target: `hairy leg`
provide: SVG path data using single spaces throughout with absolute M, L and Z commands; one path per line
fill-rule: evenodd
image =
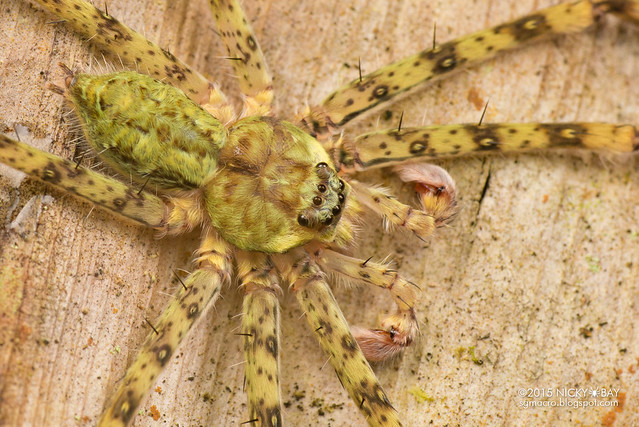
M 238 276 L 245 294 L 243 305 L 243 313 L 241 334 L 243 338 L 245 383 L 249 407 L 249 424 L 256 426 L 282 426 L 280 381 L 279 374 L 279 350 L 280 346 L 279 331 L 279 304 L 277 296 L 280 291 L 277 274 L 266 254 L 241 252 L 237 254 L 238 268 Z
M 367 420 L 370 426 L 396 426 L 401 425 L 396 411 L 391 404 L 350 330 L 348 325 L 319 267 L 307 255 L 296 261 L 283 275 L 292 283 L 292 288 L 323 350 L 327 355 L 341 383 Z
M 328 271 L 335 272 L 351 280 L 359 281 L 386 289 L 390 292 L 397 306 L 397 311 L 383 320 L 380 329 L 369 330 L 362 328 L 354 328 L 353 333 L 367 359 L 372 362 L 378 362 L 392 357 L 398 354 L 413 342 L 419 331 L 417 320 L 414 309 L 417 299 L 418 285 L 404 279 L 394 270 L 385 265 L 367 260 L 356 259 L 330 250 L 323 250 L 318 253 L 314 251 L 314 257 L 318 264 Z
M 231 264 L 231 255 L 229 245 L 211 232 L 205 235 L 198 251 L 197 268 L 183 282 L 183 286 L 153 326 L 153 331 L 146 339 L 134 362 L 128 369 L 118 388 L 105 408 L 98 424 L 102 426 L 128 425 L 135 416 L 137 408 L 172 355 L 202 312 L 218 298 L 222 283 L 230 278 Z
M 260 115 L 265 116 L 270 114 L 273 97 L 272 78 L 268 71 L 265 59 L 256 37 L 240 4 L 237 0 L 210 0 L 210 5 L 219 30 L 219 34 L 225 45 L 236 75 L 239 79 L 240 89 L 245 96 L 243 116 Z

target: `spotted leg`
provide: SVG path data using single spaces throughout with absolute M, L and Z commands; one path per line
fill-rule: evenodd
M 452 219 L 456 211 L 456 202 L 454 198 L 454 184 L 452 184 L 452 192 L 437 192 L 443 186 L 437 181 L 424 181 L 425 184 L 420 184 L 429 195 L 422 198 L 424 210 L 415 209 L 399 201 L 383 189 L 370 186 L 355 180 L 350 180 L 349 182 L 354 191 L 354 196 L 360 202 L 381 216 L 387 226 L 399 226 L 407 229 L 424 241 L 431 236 L 436 228 L 444 226 Z M 426 183 L 434 188 L 432 192 Z M 441 171 L 447 176 L 449 175 L 442 170 Z
M 239 252 L 237 256 L 238 274 L 244 293 L 242 327 L 243 345 L 245 362 L 245 386 L 247 391 L 249 407 L 249 424 L 255 426 L 282 426 L 281 409 L 281 396 L 279 374 L 279 305 L 277 295 L 281 290 L 278 284 L 278 276 L 267 255 L 262 253 Z
M 30 146 L 0 134 L 0 162 L 22 171 L 44 182 L 69 192 L 77 196 L 143 225 L 160 229 L 164 228 L 166 221 L 166 210 L 165 203 L 159 197 L 143 192 L 138 192 L 116 180 L 104 176 L 87 168 L 78 165 L 54 155 L 34 148 Z
M 238 0 L 210 0 L 211 8 L 219 30 L 220 35 L 226 47 L 229 58 L 232 62 L 235 73 L 238 77 L 241 91 L 245 95 L 243 116 L 250 116 L 255 115 L 266 116 L 270 115 L 271 104 L 273 99 L 272 79 L 267 69 L 265 59 L 256 37 Z
M 169 52 L 152 42 L 106 13 L 99 10 L 90 3 L 83 0 L 34 0 L 39 5 L 62 20 L 68 25 L 102 51 L 116 59 L 116 62 L 171 84 L 181 89 L 190 97 L 197 102 L 204 103 L 208 102 L 211 91 L 215 91 L 207 79 Z
M 629 125 L 617 125 L 601 123 L 524 124 L 520 123 L 505 124 L 453 125 L 414 127 L 377 131 L 364 134 L 357 137 L 351 142 L 344 143 L 340 149 L 340 160 L 344 167 L 361 170 L 390 165 L 408 161 L 428 160 L 474 153 L 525 151 L 553 148 L 578 148 L 625 153 L 639 150 L 639 128 Z
M 147 192 L 133 189 L 117 180 L 105 176 L 70 161 L 40 150 L 0 134 L 0 162 L 8 165 L 48 184 L 63 190 L 139 224 L 156 229 L 162 234 L 177 235 L 191 230 L 203 222 L 202 211 L 199 205 L 200 201 L 197 197 L 169 197 L 161 198 Z
M 528 16 L 459 38 L 409 56 L 354 80 L 333 92 L 318 106 L 310 109 L 299 119 L 310 133 L 324 139 L 352 120 L 427 82 L 433 82 L 453 72 L 489 59 L 501 52 L 516 49 L 525 44 L 548 37 L 583 31 L 589 27 L 604 13 L 613 13 L 634 22 L 638 22 L 639 0 L 583 0 L 564 3 L 538 11 Z
M 125 375 L 101 416 L 98 426 L 121 426 L 128 425 L 134 417 L 137 408 L 176 349 L 205 308 L 217 300 L 222 282 L 230 280 L 231 266 L 231 257 L 229 245 L 211 232 L 205 235 L 198 250 L 197 269 L 183 281 L 183 286 L 153 326 L 154 330 L 146 339 L 134 362 L 128 369 Z
M 377 131 L 361 135 L 340 147 L 339 161 L 345 171 L 355 171 L 396 164 L 395 170 L 403 181 L 414 183 L 425 213 L 433 217 L 435 226 L 446 225 L 457 213 L 456 193 L 454 182 L 447 172 L 437 166 L 413 162 L 476 153 L 527 151 L 554 148 L 579 148 L 620 153 L 639 152 L 639 130 L 636 126 L 592 123 L 534 124 L 497 124 L 429 126 Z M 367 188 L 353 180 L 352 184 L 362 202 L 379 213 L 390 223 L 406 226 L 422 238 L 433 231 L 428 221 L 418 228 L 410 223 L 414 212 L 378 189 Z
M 361 350 L 335 300 L 322 272 L 317 265 L 307 254 L 301 256 L 299 252 L 286 256 L 285 261 L 277 264 L 284 276 L 292 285 L 292 289 L 301 307 L 323 350 L 327 355 L 341 383 L 365 417 L 370 426 L 401 426 L 396 410 L 394 409 Z M 293 263 L 289 262 L 294 255 L 297 261 Z
M 351 280 L 359 281 L 377 286 L 389 291 L 393 297 L 397 306 L 397 311 L 382 321 L 381 329 L 369 330 L 361 328 L 354 328 L 353 332 L 366 358 L 372 362 L 381 361 L 395 356 L 412 343 L 418 333 L 419 329 L 414 309 L 419 289 L 417 285 L 404 279 L 394 270 L 385 265 L 367 260 L 356 259 L 330 250 L 313 251 L 314 259 L 325 270 L 335 272 Z

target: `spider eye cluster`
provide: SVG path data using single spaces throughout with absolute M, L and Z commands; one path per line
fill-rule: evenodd
M 315 167 L 315 173 L 319 182 L 316 186 L 314 193 L 311 200 L 312 204 L 306 209 L 298 215 L 297 220 L 298 224 L 304 227 L 316 229 L 321 229 L 337 223 L 341 215 L 346 198 L 346 185 L 343 180 L 338 177 L 336 172 L 325 162 L 320 162 Z

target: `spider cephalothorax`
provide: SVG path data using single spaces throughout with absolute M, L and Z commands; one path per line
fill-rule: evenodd
M 212 223 L 225 239 L 239 248 L 267 252 L 284 252 L 307 243 L 315 239 L 326 242 L 332 241 L 338 231 L 342 211 L 347 208 L 348 190 L 343 180 L 339 179 L 330 159 L 318 141 L 290 123 L 267 117 L 254 117 L 242 119 L 229 128 L 228 140 L 221 150 L 216 171 L 212 173 L 203 189 L 205 203 Z

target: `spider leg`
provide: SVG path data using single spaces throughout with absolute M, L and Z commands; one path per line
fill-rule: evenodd
M 242 330 L 245 365 L 245 376 L 251 425 L 262 426 L 281 426 L 281 398 L 279 374 L 279 303 L 276 295 L 280 291 L 277 274 L 266 254 L 241 252 L 237 254 L 238 276 L 245 294 L 243 305 Z
M 77 32 L 83 36 L 99 49 L 119 59 L 122 64 L 170 84 L 181 89 L 192 99 L 201 104 L 207 103 L 218 106 L 228 105 L 224 94 L 198 72 L 190 67 L 172 54 L 120 22 L 111 16 L 99 10 L 91 4 L 83 0 L 58 0 L 54 1 L 40 0 L 35 0 L 41 7 L 63 20 Z
M 424 240 L 431 236 L 436 228 L 446 225 L 453 215 L 455 211 L 456 203 L 454 199 L 450 199 L 445 209 L 441 209 L 435 204 L 436 209 L 432 209 L 423 211 L 416 209 L 402 203 L 384 189 L 373 187 L 355 180 L 348 180 L 354 191 L 354 196 L 363 204 L 381 216 L 387 225 L 392 225 L 404 227 L 412 232 L 421 239 Z
M 392 357 L 399 353 L 413 342 L 419 329 L 414 309 L 419 288 L 414 284 L 404 279 L 394 270 L 385 265 L 367 260 L 356 259 L 324 248 L 319 254 L 314 253 L 315 260 L 325 270 L 333 271 L 350 279 L 360 281 L 380 287 L 389 291 L 393 297 L 397 306 L 397 311 L 382 321 L 382 329 L 374 330 L 368 330 L 361 328 L 354 328 L 353 332 L 366 358 L 372 362 L 381 361 Z
M 323 350 L 327 355 L 342 385 L 365 416 L 370 426 L 397 426 L 401 425 L 396 411 L 391 404 L 352 334 L 346 321 L 318 265 L 306 254 L 293 265 L 284 263 L 280 270 L 285 272 L 284 276 L 292 284 L 292 288 Z M 284 270 L 287 265 L 290 270 Z
M 419 198 L 423 210 L 436 218 L 436 225 L 441 226 L 447 224 L 456 216 L 458 209 L 455 184 L 451 176 L 442 168 L 438 166 L 426 163 L 409 163 L 400 165 L 394 168 L 402 181 L 414 183 L 416 192 Z
M 454 71 L 479 63 L 495 56 L 497 53 L 518 48 L 524 44 L 552 36 L 580 32 L 591 26 L 599 16 L 605 13 L 613 13 L 618 14 L 634 22 L 638 22 L 639 0 L 582 0 L 574 2 L 568 2 L 544 9 L 516 20 L 474 33 L 422 51 L 393 63 L 355 80 L 334 91 L 320 105 L 307 111 L 301 121 L 311 134 L 324 138 L 360 115 L 426 82 L 432 82 Z
M 264 116 L 269 115 L 273 98 L 272 78 L 268 72 L 264 56 L 256 37 L 238 0 L 210 0 L 210 5 L 219 30 L 220 35 L 225 45 L 235 73 L 238 77 L 241 91 L 245 95 L 243 116 L 259 115 Z
M 147 226 L 161 229 L 165 227 L 166 206 L 161 198 L 145 192 L 138 192 L 120 182 L 52 154 L 39 150 L 0 134 L 0 162 L 22 171 L 40 180 L 93 203 L 97 205 Z
M 139 352 L 101 416 L 98 425 L 105 426 L 127 425 L 133 418 L 136 413 L 136 409 L 182 340 L 203 311 L 217 299 L 222 283 L 230 278 L 231 264 L 231 252 L 228 244 L 212 233 L 205 234 L 198 250 L 197 269 L 183 281 L 183 286 L 154 325 L 154 331 L 148 336 Z
M 340 148 L 339 158 L 344 167 L 361 170 L 390 165 L 413 160 L 425 160 L 462 155 L 477 152 L 486 153 L 495 152 L 524 151 L 537 149 L 570 147 L 626 153 L 639 150 L 639 128 L 629 125 L 618 125 L 599 123 L 524 124 L 520 123 L 506 124 L 454 125 L 430 126 L 383 130 L 367 133 L 356 137 L 353 141 L 344 143 Z
M 134 221 L 139 224 L 159 230 L 161 233 L 174 235 L 189 231 L 203 222 L 202 211 L 197 193 L 180 197 L 168 197 L 164 199 L 147 192 L 134 189 L 118 181 L 62 158 L 35 148 L 0 134 L 0 162 L 10 166 L 44 182 L 119 215 Z

